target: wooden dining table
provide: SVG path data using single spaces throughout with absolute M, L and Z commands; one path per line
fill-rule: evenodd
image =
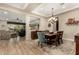
M 49 39 L 53 39 L 51 38 L 55 35 L 57 35 L 57 33 L 53 33 L 51 34 L 49 33 L 45 33 L 45 37 Z
M 45 36 L 48 40 L 51 45 L 52 41 L 53 40 L 55 39 L 53 39 L 55 35 L 59 35 L 56 33 L 51 33 L 53 34 L 47 33 L 45 33 Z M 57 37 L 56 36 L 56 38 L 57 38 Z
M 51 33 L 53 34 L 47 33 L 45 35 L 50 37 L 54 35 L 57 35 L 57 33 Z

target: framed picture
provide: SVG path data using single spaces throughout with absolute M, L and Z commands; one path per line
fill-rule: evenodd
M 79 22 L 78 20 L 75 20 L 75 18 L 69 18 L 67 21 L 66 25 L 67 23 L 67 25 L 72 24 L 70 25 L 74 24 L 78 24 Z
M 31 30 L 39 30 L 40 18 L 32 16 L 30 18 L 30 24 L 29 25 Z

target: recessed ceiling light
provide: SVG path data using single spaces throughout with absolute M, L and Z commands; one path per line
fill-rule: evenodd
M 62 7 L 62 8 L 66 8 L 64 4 Z
M 9 13 L 5 11 L 4 14 L 5 14 Z
M 59 4 L 63 7 L 61 8 L 66 8 L 65 4 L 63 3 Z
M 5 19 L 8 20 L 8 18 Z
M 60 5 L 64 5 L 64 3 L 60 3 Z

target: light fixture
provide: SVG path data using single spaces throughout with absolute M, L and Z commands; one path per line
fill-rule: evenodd
M 56 18 L 53 14 L 53 7 L 52 10 L 52 15 L 49 19 L 48 21 L 52 23 L 56 22 L 57 20 L 57 16 Z
M 8 18 L 6 18 L 6 21 L 8 21 Z
M 65 4 L 63 3 L 59 4 L 63 7 L 61 8 L 66 8 Z
M 17 17 L 16 21 L 17 19 L 17 22 L 19 22 L 19 18 Z
M 9 13 L 5 11 L 4 14 L 5 14 Z

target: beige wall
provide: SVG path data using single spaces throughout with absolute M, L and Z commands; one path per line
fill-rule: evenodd
M 39 30 L 46 30 L 47 28 L 47 23 L 48 23 L 46 18 L 34 15 L 30 14 L 26 14 L 26 40 L 32 39 L 31 38 L 31 31 L 29 25 L 31 19 L 29 18 L 32 16 L 34 16 L 40 18 L 40 25 Z
M 32 39 L 31 38 L 31 33 L 29 25 L 30 21 L 30 16 L 26 16 L 26 40 Z
M 3 20 L 0 20 L 0 30 L 6 30 L 7 32 L 8 28 L 7 21 Z
M 30 14 L 27 14 L 26 17 L 26 40 L 31 39 L 31 31 L 29 26 L 30 20 L 30 16 L 34 16 L 40 18 L 40 23 L 39 30 L 43 31 L 44 30 L 49 30 L 51 32 L 57 30 L 53 28 L 55 28 L 55 24 L 53 25 L 52 23 L 50 28 L 49 26 L 48 28 L 48 22 L 49 24 L 48 19 L 49 18 L 46 18 L 34 15 Z
M 64 38 L 69 39 L 67 40 L 72 40 L 73 42 L 74 38 L 74 35 L 78 33 L 79 33 L 79 24 L 77 25 L 67 25 L 65 24 L 68 18 L 73 18 L 74 16 L 76 20 L 79 20 L 79 9 L 74 9 L 76 10 L 71 11 L 58 15 L 59 19 L 59 30 L 63 30 L 64 32 Z
M 39 30 L 47 30 L 48 28 L 47 27 L 48 23 L 46 18 L 42 18 L 41 16 L 40 21 L 40 25 Z

